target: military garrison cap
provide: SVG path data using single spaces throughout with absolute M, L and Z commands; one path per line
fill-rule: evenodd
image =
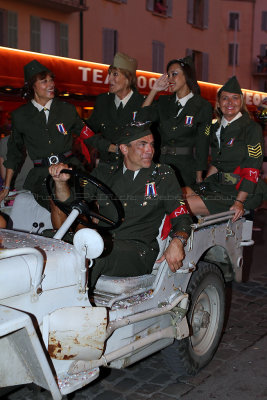
M 116 68 L 119 68 L 127 70 L 134 74 L 136 73 L 137 65 L 137 60 L 134 58 L 132 58 L 127 55 L 123 53 L 119 53 L 119 52 L 115 54 L 112 66 Z
M 127 144 L 131 142 L 141 138 L 148 135 L 152 134 L 150 127 L 151 123 L 152 122 L 149 121 L 145 122 L 133 122 L 125 126 L 121 129 L 121 133 L 119 137 L 118 136 L 117 144 Z
M 47 73 L 51 72 L 48 68 L 43 65 L 36 60 L 32 60 L 32 61 L 25 65 L 24 68 L 24 77 L 25 83 L 29 81 L 32 77 L 38 74 L 43 72 L 47 72 Z
M 220 89 L 218 92 L 218 96 L 219 95 L 224 91 L 231 93 L 239 94 L 243 95 L 242 94 L 241 88 L 237 79 L 236 76 L 232 76 Z

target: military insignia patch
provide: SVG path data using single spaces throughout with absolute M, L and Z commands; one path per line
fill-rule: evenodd
M 262 156 L 262 148 L 260 143 L 258 143 L 258 144 L 254 146 L 250 145 L 246 146 L 248 147 L 248 151 L 249 157 L 256 158 L 260 158 L 258 157 Z
M 235 138 L 231 138 L 226 144 L 227 146 L 231 147 L 233 145 Z
M 157 196 L 156 185 L 155 187 L 155 182 L 150 182 L 146 184 L 145 193 L 145 197 L 150 198 L 155 198 Z
M 67 135 L 68 133 L 65 129 L 64 124 L 62 123 L 58 124 L 56 124 L 58 131 L 64 135 Z
M 204 132 L 205 134 L 205 135 L 209 136 L 210 134 L 210 130 L 211 126 L 209 125 L 207 125 Z
M 193 121 L 194 117 L 192 116 L 186 116 L 185 121 L 185 126 L 191 126 L 193 125 Z

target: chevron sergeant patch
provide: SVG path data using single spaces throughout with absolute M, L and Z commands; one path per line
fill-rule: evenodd
M 209 136 L 210 132 L 210 130 L 211 126 L 209 125 L 207 125 L 205 129 L 205 133 L 204 131 L 205 135 Z
M 260 158 L 258 157 L 262 156 L 262 148 L 260 143 L 258 143 L 258 144 L 254 146 L 250 145 L 246 146 L 248 147 L 248 151 L 249 157 L 256 158 Z

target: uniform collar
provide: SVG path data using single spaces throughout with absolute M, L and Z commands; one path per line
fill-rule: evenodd
M 133 94 L 133 93 L 132 89 L 123 99 L 120 99 L 116 94 L 115 96 L 114 103 L 115 101 L 116 108 L 118 108 L 121 102 L 123 106 L 123 109 Z
M 226 120 L 223 115 L 223 118 L 222 116 L 221 124 L 224 128 L 232 123 L 241 117 L 242 117 L 242 113 L 240 112 L 230 121 Z
M 184 107 L 188 100 L 194 96 L 194 95 L 191 91 L 189 94 L 184 97 L 180 99 L 178 97 L 176 93 L 176 100 L 174 101 L 178 102 L 177 101 L 182 105 L 180 106 Z
M 140 169 L 134 172 L 134 178 L 132 179 L 135 179 L 138 174 L 140 170 Z M 126 172 L 127 168 L 123 162 L 123 174 Z
M 45 108 L 48 112 L 50 110 L 53 99 L 51 99 L 44 105 L 46 106 L 43 106 L 38 103 L 33 99 L 31 101 L 34 106 L 39 110 L 37 111 L 41 111 Z

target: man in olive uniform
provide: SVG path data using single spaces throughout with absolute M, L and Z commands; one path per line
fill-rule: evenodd
M 121 53 L 116 53 L 113 62 L 108 71 L 109 75 L 109 92 L 102 94 L 97 97 L 93 113 L 86 122 L 89 127 L 96 134 L 88 140 L 88 143 L 97 149 L 99 153 L 100 165 L 110 164 L 116 164 L 119 158 L 119 153 L 118 146 L 115 139 L 117 135 L 120 126 L 123 126 L 135 120 L 135 115 L 138 109 L 140 109 L 144 101 L 144 97 L 136 90 L 136 75 L 137 63 L 136 59 L 132 58 L 125 54 Z
M 136 276 L 150 273 L 158 254 L 159 249 L 156 237 L 164 215 L 169 213 L 162 234 L 164 238 L 169 234 L 173 239 L 163 255 L 157 262 L 162 262 L 166 258 L 170 268 L 174 272 L 181 267 L 184 256 L 184 246 L 190 233 L 192 221 L 183 201 L 180 187 L 172 169 L 168 166 L 153 163 L 154 145 L 153 135 L 146 125 L 139 126 L 135 124 L 126 128 L 118 141 L 120 145 L 120 149 L 124 160 L 123 165 L 108 175 L 104 173 L 102 169 L 95 168 L 93 175 L 107 184 L 122 202 L 125 214 L 125 220 L 120 226 L 112 231 L 113 247 L 110 254 L 97 260 L 93 268 L 91 285 L 94 285 L 98 277 L 102 274 L 113 276 Z M 50 166 L 50 172 L 55 181 L 56 187 L 55 191 L 57 199 L 64 202 L 70 202 L 73 196 L 68 188 L 67 181 L 70 175 L 60 174 L 61 169 L 66 168 L 65 164 Z M 98 198 L 100 212 L 109 218 L 114 219 L 115 211 L 110 201 L 104 198 L 102 193 Z M 95 189 L 88 183 L 85 188 L 86 197 L 95 198 Z
M 23 160 L 25 147 L 34 166 L 29 172 L 24 183 L 24 188 L 31 191 L 35 196 L 37 201 L 43 206 L 49 209 L 49 205 L 45 183 L 45 179 L 48 174 L 48 169 L 49 165 L 60 162 L 67 162 L 71 165 L 79 165 L 79 161 L 72 155 L 72 134 L 81 135 L 85 140 L 88 136 L 89 129 L 80 118 L 74 106 L 55 98 L 55 86 L 53 73 L 35 59 L 24 66 L 24 72 L 25 82 L 24 91 L 26 96 L 30 101 L 26 104 L 21 106 L 12 113 L 12 132 L 8 142 L 7 158 L 4 164 L 7 169 L 5 184 L 0 194 L 0 200 L 8 195 L 13 174 L 17 169 Z

